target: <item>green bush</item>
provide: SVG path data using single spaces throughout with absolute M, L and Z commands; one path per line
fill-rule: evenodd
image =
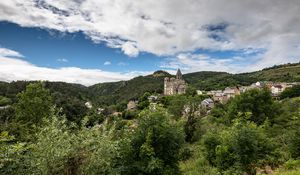
M 51 112 L 51 109 L 53 105 L 52 97 L 51 96 L 50 91 L 44 88 L 44 83 L 40 82 L 29 84 L 26 88 L 26 90 L 22 92 L 17 95 L 18 101 L 14 106 L 15 112 L 15 116 L 11 122 L 10 127 L 10 131 L 19 139 L 23 141 L 27 141 L 34 140 L 35 134 L 43 124 L 43 119 L 47 118 Z
M 220 173 L 216 167 L 211 166 L 207 160 L 204 155 L 206 150 L 205 150 L 201 144 L 196 144 L 198 145 L 192 144 L 194 145 L 189 145 L 189 148 L 192 152 L 193 153 L 191 157 L 188 159 L 180 162 L 180 169 L 182 170 L 183 174 L 194 175 L 215 175 L 220 174 Z
M 14 136 L 10 135 L 9 134 L 8 132 L 4 131 L 0 133 L 0 174 L 2 174 L 11 175 L 25 173 L 22 171 L 26 168 L 23 167 L 27 167 L 23 156 L 28 149 L 28 147 L 25 143 L 17 142 L 17 141 Z
M 207 134 L 204 138 L 204 145 L 207 151 L 206 158 L 211 164 L 216 166 L 220 170 L 226 172 L 230 172 L 234 171 L 239 173 L 240 171 L 250 173 L 254 172 L 254 168 L 268 162 L 269 157 L 272 156 L 274 149 L 275 149 L 273 145 L 272 140 L 267 137 L 262 128 L 258 127 L 253 123 L 240 120 L 236 120 L 231 128 L 226 129 L 219 133 L 211 133 Z
M 63 116 L 59 116 L 55 112 L 50 118 L 45 121 L 45 125 L 37 135 L 36 143 L 32 144 L 29 156 L 26 157 L 31 166 L 26 171 L 27 174 L 70 174 L 75 175 L 88 174 L 92 175 L 101 174 L 121 174 L 123 165 L 129 154 L 129 135 L 123 136 L 125 137 L 118 136 L 114 126 L 106 122 L 100 127 L 95 126 L 91 128 L 82 127 L 79 131 L 70 130 L 70 128 Z M 129 133 L 126 131 L 121 132 L 124 134 Z
M 166 105 L 169 112 L 174 115 L 176 119 L 180 118 L 182 115 L 183 109 L 185 104 L 187 104 L 187 97 L 183 95 L 178 95 L 174 96 L 170 96 L 166 98 Z
M 140 110 L 142 110 L 148 107 L 150 103 L 148 99 L 148 98 L 151 94 L 148 92 L 147 92 L 142 95 L 144 96 L 141 96 L 138 100 L 137 108 Z
M 122 118 L 124 119 L 128 119 L 126 120 L 132 119 L 136 117 L 138 115 L 139 111 L 135 110 L 126 110 L 122 112 Z
M 18 101 L 15 106 L 16 113 L 16 117 L 17 121 L 21 121 L 23 123 L 27 123 L 30 125 L 35 125 L 37 126 L 41 124 L 42 120 L 48 116 L 49 116 L 51 107 L 53 106 L 52 99 L 51 94 L 50 96 L 50 91 L 44 88 L 42 82 L 38 82 L 38 83 L 29 84 L 26 88 L 26 90 L 18 94 Z
M 282 99 L 287 98 L 299 97 L 300 95 L 300 85 L 295 85 L 295 86 L 288 88 L 287 88 L 280 94 L 280 98 Z
M 252 114 L 250 118 L 249 119 L 259 125 L 264 123 L 267 119 L 273 122 L 275 116 L 279 115 L 280 110 L 279 112 L 280 106 L 276 104 L 272 98 L 271 93 L 268 89 L 258 90 L 260 89 L 253 89 L 241 94 L 241 95 L 237 96 L 231 100 L 228 104 L 228 116 L 230 120 L 234 119 L 239 115 L 237 114 L 241 112 L 244 113 L 250 113 Z
M 288 145 L 290 153 L 292 158 L 297 159 L 299 159 L 300 157 L 300 131 L 298 130 L 294 130 L 296 131 L 292 131 L 288 140 Z
M 98 124 L 100 124 L 104 121 L 105 117 L 102 113 L 98 113 L 97 111 L 90 111 L 87 115 L 83 120 L 83 123 L 85 127 L 92 127 Z
M 183 131 L 182 126 L 175 122 L 167 112 L 163 110 L 157 110 L 153 111 L 147 110 L 141 113 L 138 119 L 138 125 L 135 131 L 132 136 L 133 136 L 131 144 L 132 144 L 132 152 L 130 156 L 132 163 L 130 164 L 131 170 L 125 174 L 179 174 L 178 163 L 180 156 L 179 152 L 184 142 L 184 135 Z
M 0 106 L 4 106 L 8 105 L 12 103 L 11 99 L 6 97 L 0 96 Z
M 291 159 L 289 160 L 283 164 L 283 167 L 286 169 L 290 169 L 288 170 L 299 168 L 300 166 L 300 158 L 299 160 L 295 160 Z

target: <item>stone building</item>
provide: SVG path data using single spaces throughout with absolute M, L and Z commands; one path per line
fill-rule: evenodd
M 164 95 L 169 95 L 184 94 L 186 90 L 187 85 L 185 81 L 183 80 L 181 72 L 179 68 L 176 75 L 176 78 L 172 77 L 173 78 L 166 77 L 164 80 Z
M 127 110 L 134 110 L 138 107 L 137 106 L 138 101 L 132 100 L 130 100 L 127 105 Z

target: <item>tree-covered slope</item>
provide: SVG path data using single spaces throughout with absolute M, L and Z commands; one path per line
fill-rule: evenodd
M 224 88 L 229 86 L 246 85 L 256 81 L 257 80 L 252 78 L 250 79 L 236 74 L 232 74 L 224 72 L 215 72 L 205 71 L 203 72 L 198 72 L 186 74 L 183 76 L 186 81 L 191 85 L 198 89 L 205 90 L 209 90 L 224 89 Z
M 166 76 L 170 76 L 171 75 L 166 72 L 162 71 L 156 71 L 156 72 L 150 75 L 146 76 L 140 76 L 127 81 L 123 81 L 110 83 L 100 83 L 89 87 L 89 89 L 94 95 L 94 101 L 101 104 L 106 104 L 108 105 L 117 103 L 121 101 L 126 101 L 132 99 L 136 99 L 143 95 L 146 92 L 158 93 L 162 93 L 163 91 L 163 81 Z
M 52 93 L 58 93 L 62 94 L 66 96 L 77 98 L 82 100 L 86 100 L 87 99 L 91 96 L 90 92 L 87 87 L 79 84 L 75 84 L 62 82 L 51 82 L 45 81 L 44 84 L 45 88 L 49 89 Z M 17 94 L 25 90 L 27 85 L 37 81 L 14 81 L 10 83 L 4 82 L 0 82 L 0 96 L 5 96 L 14 99 L 16 95 Z
M 287 64 L 276 66 L 274 66 L 270 68 L 263 69 L 263 70 L 251 73 L 248 76 L 251 78 L 255 78 L 261 80 L 273 81 L 290 82 L 299 82 L 300 80 L 300 63 L 296 63 L 294 64 Z
M 52 93 L 57 93 L 64 98 L 70 96 L 79 100 L 84 100 L 82 101 L 90 100 L 94 103 L 101 105 L 109 105 L 118 103 L 122 101 L 127 101 L 131 99 L 136 99 L 141 96 L 146 92 L 159 93 L 163 93 L 163 81 L 166 76 L 171 77 L 169 73 L 162 71 L 157 71 L 152 74 L 145 76 L 140 76 L 127 81 L 112 82 L 106 83 L 101 83 L 88 87 L 82 85 L 59 82 L 46 82 L 46 88 L 49 88 Z M 205 71 L 186 74 L 182 76 L 189 84 L 197 89 L 206 90 L 210 90 L 223 89 L 229 86 L 236 86 L 249 85 L 252 83 L 259 81 L 292 82 L 300 82 L 300 63 L 296 63 L 294 64 L 288 64 L 275 66 L 254 72 L 237 74 L 232 74 L 224 72 L 219 72 Z M 13 97 L 19 92 L 23 91 L 30 82 L 26 81 L 18 81 L 10 83 L 0 82 L 0 95 L 4 96 Z
M 294 64 L 286 64 L 264 69 L 259 71 L 247 73 L 235 74 L 231 74 L 224 72 L 207 72 L 209 71 L 185 74 L 184 77 L 187 82 L 198 89 L 209 90 L 218 89 L 222 89 L 229 86 L 245 85 L 249 85 L 252 83 L 259 81 L 263 81 L 286 82 L 300 82 L 300 63 L 296 63 Z

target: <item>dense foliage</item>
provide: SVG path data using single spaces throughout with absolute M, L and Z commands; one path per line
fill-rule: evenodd
M 296 85 L 292 87 L 290 87 L 288 88 L 283 91 L 280 96 L 281 99 L 287 98 L 291 98 L 300 96 L 300 85 Z
M 178 164 L 181 157 L 180 151 L 184 142 L 184 134 L 182 126 L 180 122 L 174 120 L 166 110 L 159 107 L 156 109 L 146 109 L 139 113 L 135 121 L 125 121 L 118 117 L 108 117 L 91 109 L 79 124 L 70 121 L 63 111 L 53 106 L 50 91 L 44 88 L 44 83 L 38 82 L 27 86 L 26 90 L 17 95 L 18 99 L 16 104 L 14 104 L 16 113 L 12 120 L 8 122 L 10 126 L 18 125 L 18 132 L 9 127 L 5 128 L 10 132 L 5 131 L 1 132 L 0 139 L 0 174 L 7 174 L 98 174 L 180 174 Z M 26 131 L 30 129 L 30 134 Z M 15 134 L 19 138 L 14 138 Z
M 138 126 L 134 133 L 132 141 L 132 151 L 131 155 L 132 163 L 131 161 L 132 170 L 128 174 L 180 174 L 178 167 L 178 161 L 180 160 L 179 151 L 181 147 L 184 142 L 184 134 L 180 125 L 171 119 L 167 112 L 163 110 L 157 110 L 153 111 L 146 110 L 141 113 L 137 121 Z
M 207 154 L 206 155 L 211 164 L 217 167 L 220 171 L 224 171 L 225 174 L 242 174 L 243 172 L 254 173 L 255 168 L 268 163 L 268 159 L 272 154 L 274 147 L 271 139 L 269 139 L 263 129 L 259 127 L 255 124 L 251 122 L 247 122 L 241 119 L 235 121 L 231 127 L 225 129 L 219 133 L 215 134 L 211 133 L 204 137 L 204 145 L 207 150 Z
M 249 111 L 250 115 L 249 119 L 254 122 L 258 124 L 261 124 L 267 119 L 273 122 L 275 117 L 278 115 L 279 111 L 278 104 L 275 103 L 269 91 L 270 90 L 265 89 L 261 90 L 256 89 L 249 91 L 248 91 L 233 99 L 228 103 L 227 107 L 227 111 L 229 119 L 231 120 L 238 116 L 238 113 L 242 112 L 245 113 Z

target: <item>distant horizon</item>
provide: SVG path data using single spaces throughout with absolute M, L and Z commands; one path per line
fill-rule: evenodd
M 89 85 L 101 82 L 112 82 L 130 79 L 137 76 L 150 74 L 156 70 L 162 70 L 174 73 L 178 67 L 185 73 L 201 71 L 218 71 L 232 73 L 240 73 L 257 71 L 274 65 L 300 62 L 300 18 L 299 13 L 300 1 L 289 0 L 281 1 L 266 0 L 262 2 L 258 0 L 245 1 L 209 0 L 188 1 L 174 0 L 153 1 L 149 0 L 139 1 L 122 0 L 110 1 L 77 0 L 63 1 L 43 0 L 39 1 L 33 0 L 21 2 L 17 0 L 0 1 L 0 81 L 44 79 L 42 80 L 59 81 Z
M 29 82 L 33 81 L 41 81 L 56 82 L 60 82 L 73 84 L 77 84 L 82 85 L 87 87 L 92 86 L 97 84 L 106 83 L 113 83 L 123 81 L 128 81 L 137 77 L 142 76 L 147 76 L 152 75 L 156 72 L 161 71 L 163 71 L 170 74 L 170 75 L 175 76 L 177 70 L 172 71 L 172 73 L 171 73 L 168 71 L 164 70 L 160 69 L 162 70 L 157 70 L 145 75 L 136 75 L 136 76 L 129 79 L 121 80 L 112 81 L 102 82 L 98 82 L 93 84 L 87 85 L 80 83 L 73 82 L 59 81 L 60 80 L 56 81 L 54 79 L 54 81 L 42 79 L 30 80 L 21 80 L 23 79 L 17 80 L 13 80 L 9 81 L 1 80 L 0 78 L 0 81 L 8 83 L 20 81 L 25 81 Z M 300 64 L 300 62 L 295 62 L 297 63 L 288 63 L 277 65 L 275 65 L 268 67 L 263 68 L 259 70 L 250 72 L 232 73 L 221 71 L 200 71 L 185 73 L 182 74 L 184 75 L 196 73 L 203 72 L 216 72 L 223 73 L 234 74 L 234 75 L 238 74 L 251 73 L 259 71 L 262 71 L 269 68 L 273 68 L 275 66 L 282 66 L 292 64 Z

